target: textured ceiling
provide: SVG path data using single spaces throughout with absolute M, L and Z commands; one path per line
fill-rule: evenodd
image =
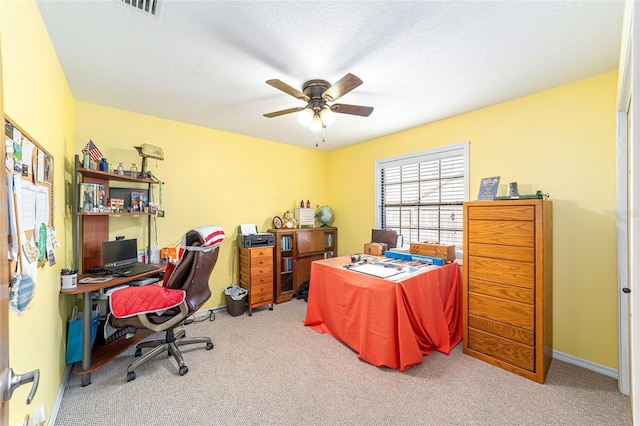
M 329 151 L 617 69 L 623 10 L 623 1 L 294 1 L 161 1 L 157 17 L 148 16 L 116 0 L 71 1 L 36 0 L 75 99 L 283 143 L 313 148 L 319 139 L 319 149 Z M 334 83 L 350 71 L 365 83 L 339 99 L 340 103 L 374 106 L 374 112 L 367 118 L 338 113 L 335 123 L 325 131 L 325 139 L 298 124 L 295 113 L 267 119 L 262 114 L 306 104 L 264 83 L 269 79 L 279 79 L 297 89 L 308 79 L 323 79 Z

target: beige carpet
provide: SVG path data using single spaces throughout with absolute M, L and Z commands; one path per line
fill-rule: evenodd
M 186 327 L 189 336 L 210 335 L 216 347 L 208 352 L 198 345 L 182 351 L 190 373 L 180 378 L 174 359 L 161 356 L 137 369 L 137 380 L 126 383 L 126 369 L 133 358 L 133 350 L 128 351 L 105 368 L 92 375 L 92 385 L 82 388 L 78 376 L 71 376 L 56 418 L 56 425 L 356 425 L 631 425 L 629 398 L 617 392 L 617 380 L 556 360 L 552 361 L 546 384 L 541 385 L 462 354 L 461 343 L 447 356 L 436 352 L 425 357 L 422 363 L 404 372 L 373 366 L 358 359 L 354 352 L 328 335 L 320 334 L 302 325 L 307 304 L 299 299 L 275 306 L 273 311 L 261 308 L 248 315 L 232 317 L 225 311 L 217 312 L 215 321 L 197 322 Z

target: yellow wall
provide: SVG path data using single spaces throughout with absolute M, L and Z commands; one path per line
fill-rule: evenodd
M 361 251 L 363 242 L 368 241 L 374 221 L 374 163 L 376 159 L 470 140 L 470 200 L 476 199 L 482 177 L 501 176 L 499 195 L 505 195 L 507 182 L 518 181 L 520 193 L 529 194 L 539 189 L 550 194 L 554 209 L 553 350 L 617 369 L 617 315 L 615 189 L 615 117 L 617 72 L 609 73 L 493 106 L 329 153 L 329 170 L 332 206 L 336 214 L 336 224 L 340 229 L 340 252 L 346 254 Z M 357 182 L 361 190 L 349 190 L 344 182 Z
M 26 398 L 31 386 L 22 386 L 15 391 L 9 405 L 9 425 L 22 424 L 25 415 L 41 404 L 45 405 L 48 417 L 51 413 L 65 369 L 64 357 L 67 316 L 72 302 L 69 297 L 62 297 L 59 292 L 59 272 L 62 267 L 70 267 L 70 254 L 72 249 L 70 212 L 65 210 L 65 188 L 70 180 L 70 161 L 73 151 L 73 99 L 34 1 L 21 2 L 0 2 L 0 29 L 5 113 L 11 118 L 54 157 L 55 215 L 55 226 L 61 247 L 55 250 L 57 265 L 38 269 L 35 295 L 29 307 L 20 314 L 9 312 L 9 363 L 16 374 L 25 373 L 36 368 L 40 368 L 40 384 L 34 400 L 30 406 L 26 406 Z
M 226 234 L 210 283 L 213 295 L 204 308 L 225 305 L 223 287 L 237 283 L 237 253 L 235 241 L 239 224 L 254 223 L 261 233 L 272 227 L 272 218 L 299 205 L 301 199 L 309 200 L 314 204 L 328 204 L 328 189 L 321 177 L 327 174 L 327 154 L 313 149 L 305 149 L 129 112 L 76 101 L 76 154 L 91 138 L 113 167 L 122 162 L 128 169 L 134 161 L 140 169 L 141 158 L 133 147 L 144 142 L 161 147 L 165 156 L 165 161 L 148 160 L 148 169 L 162 181 L 162 207 L 166 217 L 157 219 L 157 246 L 170 247 L 177 245 L 185 230 L 202 225 L 214 224 L 222 227 Z M 110 234 L 138 238 L 141 250 L 146 237 L 141 226 L 147 223 L 138 218 L 133 218 L 110 217 Z M 155 200 L 159 199 L 159 187 L 154 193 Z
M 34 1 L 0 2 L 0 30 L 6 113 L 54 156 L 56 196 L 55 224 L 62 247 L 56 250 L 57 265 L 40 269 L 33 306 L 21 315 L 10 313 L 10 364 L 18 374 L 40 367 L 41 383 L 32 406 L 24 404 L 29 387 L 19 387 L 10 403 L 10 424 L 21 424 L 25 414 L 41 403 L 50 415 L 64 373 L 64 347 L 67 317 L 73 298 L 59 296 L 59 269 L 72 265 L 71 222 L 72 159 L 91 138 L 115 167 L 120 160 L 127 166 L 141 160 L 132 146 L 147 142 L 164 148 L 166 161 L 149 161 L 151 171 L 163 181 L 162 205 L 167 217 L 157 220 L 157 235 L 152 244 L 174 246 L 187 228 L 212 223 L 222 226 L 228 234 L 210 282 L 214 296 L 205 307 L 224 305 L 223 288 L 237 281 L 235 249 L 236 227 L 242 223 L 256 223 L 262 232 L 271 226 L 271 219 L 298 204 L 300 199 L 333 206 L 340 231 L 340 254 L 360 252 L 374 222 L 374 159 L 470 140 L 470 199 L 475 199 L 481 177 L 501 175 L 503 194 L 507 182 L 518 181 L 521 192 L 528 193 L 540 189 L 551 194 L 554 205 L 554 350 L 612 368 L 617 368 L 617 328 L 615 249 L 615 123 L 616 72 L 610 73 L 325 154 L 312 149 L 304 149 L 81 102 L 74 103 Z M 112 218 L 112 236 L 121 234 L 143 239 L 140 219 Z

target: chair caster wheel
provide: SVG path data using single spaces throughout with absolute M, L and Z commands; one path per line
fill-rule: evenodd
M 179 368 L 179 375 L 182 376 L 183 376 L 188 373 L 188 368 L 187 366 L 183 366 Z
M 136 357 L 140 357 L 142 354 L 142 349 L 138 348 L 139 349 L 136 349 L 134 356 Z M 135 374 L 134 377 L 135 379 Z
M 210 350 L 214 348 L 214 344 L 212 342 L 208 342 L 206 345 L 206 350 Z
M 134 371 L 132 371 L 127 373 L 127 382 L 128 382 L 132 381 L 136 379 L 136 375 Z

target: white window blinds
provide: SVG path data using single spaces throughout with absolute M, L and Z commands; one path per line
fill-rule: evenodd
M 462 203 L 467 199 L 468 177 L 468 142 L 443 148 L 376 161 L 377 187 L 377 226 L 394 230 L 402 234 L 406 245 L 410 242 L 439 242 L 445 244 L 455 244 L 459 250 L 462 245 Z

